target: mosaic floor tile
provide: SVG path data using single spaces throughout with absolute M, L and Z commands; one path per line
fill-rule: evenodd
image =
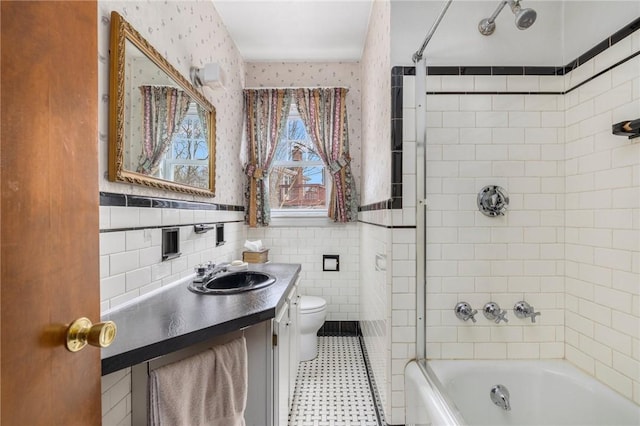
M 317 358 L 311 361 L 301 362 L 299 367 L 289 420 L 289 426 L 349 426 L 353 425 L 370 426 L 380 426 L 371 392 L 363 356 L 358 337 L 318 336 L 319 349 Z

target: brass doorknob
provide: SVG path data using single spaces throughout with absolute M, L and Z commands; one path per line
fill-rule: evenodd
M 93 324 L 89 319 L 82 317 L 70 324 L 67 330 L 66 337 L 66 346 L 69 351 L 76 352 L 82 349 L 88 344 L 99 347 L 109 347 L 115 338 L 117 331 L 116 325 L 113 321 L 109 321 Z

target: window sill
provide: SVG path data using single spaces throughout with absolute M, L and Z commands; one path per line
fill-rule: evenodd
M 344 224 L 334 222 L 325 216 L 272 216 L 269 227 L 326 227 L 339 226 Z

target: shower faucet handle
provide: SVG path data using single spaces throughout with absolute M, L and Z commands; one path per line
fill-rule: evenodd
M 506 318 L 507 310 L 502 310 L 498 304 L 494 302 L 489 302 L 484 305 L 483 312 L 484 316 L 488 319 L 495 322 L 498 325 L 501 321 L 508 322 L 508 319 Z
M 478 311 L 474 309 L 466 302 L 460 302 L 455 306 L 454 310 L 456 317 L 464 321 L 471 319 L 474 324 L 476 321 L 475 316 Z
M 525 301 L 518 301 L 514 306 L 514 314 L 519 318 L 525 318 L 530 317 L 532 323 L 536 323 L 535 317 L 541 315 L 540 311 L 536 313 L 534 307 L 530 305 Z

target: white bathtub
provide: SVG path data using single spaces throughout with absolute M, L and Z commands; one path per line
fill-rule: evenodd
M 575 425 L 640 426 L 640 407 L 574 367 L 565 361 L 433 361 L 408 364 L 405 370 L 406 425 L 554 425 Z M 497 384 L 506 386 L 510 394 L 511 411 L 507 411 L 493 404 L 490 398 L 490 389 Z

